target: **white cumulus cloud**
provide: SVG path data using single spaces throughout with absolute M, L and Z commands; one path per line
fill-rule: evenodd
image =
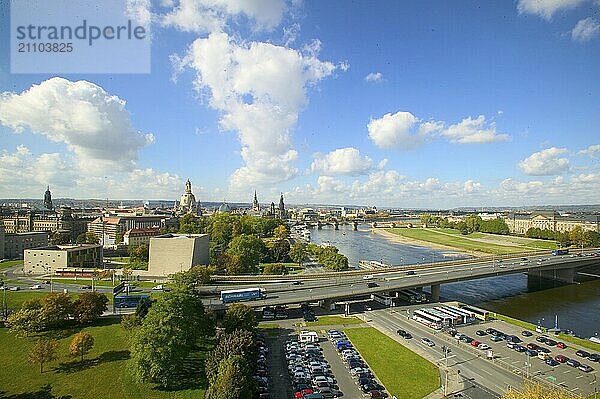
M 486 123 L 485 115 L 480 115 L 476 118 L 469 117 L 464 119 L 459 123 L 450 126 L 446 129 L 442 131 L 442 135 L 449 139 L 449 142 L 461 144 L 474 144 L 495 142 L 508 140 L 509 136 L 506 134 L 497 132 L 496 127 L 494 123 Z
M 559 157 L 569 151 L 564 148 L 560 148 L 552 147 L 532 154 L 528 157 L 520 162 L 519 163 L 520 169 L 526 174 L 535 176 L 554 175 L 562 173 L 570 169 L 570 163 L 568 159 Z
M 0 124 L 7 126 L 17 133 L 21 133 L 27 130 L 45 137 L 54 142 L 63 143 L 75 154 L 80 168 L 100 173 L 107 170 L 129 170 L 136 164 L 139 150 L 146 145 L 153 142 L 153 135 L 141 133 L 133 128 L 129 113 L 125 107 L 125 101 L 116 96 L 108 94 L 103 88 L 88 81 L 78 81 L 74 82 L 61 78 L 55 77 L 33 86 L 21 93 L 4 92 L 0 96 Z
M 595 144 L 597 145 L 591 145 L 587 148 L 579 151 L 579 154 L 586 155 L 592 157 L 600 153 L 600 144 Z
M 574 8 L 585 2 L 587 0 L 518 0 L 517 9 L 520 14 L 530 14 L 537 15 L 549 21 L 555 13 L 560 10 L 566 10 Z
M 318 58 L 318 42 L 305 52 L 263 42 L 242 42 L 220 31 L 194 41 L 183 58 L 176 60 L 179 68 L 189 67 L 196 72 L 195 86 L 201 94 L 209 98 L 208 102 L 211 107 L 221 112 L 220 125 L 222 129 L 236 131 L 242 147 L 240 153 L 245 164 L 232 174 L 230 182 L 233 187 L 246 187 L 255 184 L 270 184 L 290 179 L 299 172 L 294 165 L 298 155 L 292 145 L 292 134 L 297 122 L 299 114 L 308 102 L 307 93 L 310 87 L 334 73 L 338 66 Z
M 358 175 L 367 173 L 372 168 L 373 164 L 372 160 L 367 156 L 361 156 L 361 155 L 358 149 L 352 147 L 337 149 L 325 155 L 317 153 L 311 167 L 312 172 L 321 172 L 326 175 Z
M 589 17 L 576 22 L 577 23 L 571 32 L 571 38 L 576 41 L 583 42 L 589 41 L 594 37 L 600 35 L 600 22 L 599 22 L 593 18 Z
M 365 76 L 364 80 L 368 82 L 379 82 L 383 81 L 383 77 L 382 73 L 378 72 L 372 72 Z
M 392 148 L 396 147 L 405 148 L 412 148 L 421 143 L 422 139 L 415 131 L 414 127 L 418 124 L 419 119 L 409 112 L 400 111 L 394 114 L 388 113 L 378 119 L 371 119 L 367 126 L 369 136 L 376 146 L 383 148 Z
M 199 33 L 205 33 L 222 31 L 229 20 L 242 16 L 248 19 L 256 30 L 263 30 L 270 31 L 280 24 L 286 8 L 284 1 L 279 0 L 178 0 L 164 4 L 171 9 L 159 16 L 164 26 L 172 26 L 180 30 Z

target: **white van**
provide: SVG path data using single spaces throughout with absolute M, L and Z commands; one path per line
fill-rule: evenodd
M 313 331 L 301 331 L 300 335 L 299 336 L 299 341 L 302 343 L 311 343 L 318 342 L 319 338 L 317 333 Z

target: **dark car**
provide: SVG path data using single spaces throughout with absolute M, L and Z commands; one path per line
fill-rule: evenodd
M 534 334 L 529 331 L 525 330 L 523 330 L 521 334 L 526 337 L 530 337 Z
M 385 392 L 376 390 L 369 392 L 369 398 L 373 399 L 378 398 L 385 398 L 388 396 Z
M 526 346 L 527 349 L 532 350 L 537 350 L 538 346 L 537 344 L 533 343 L 528 343 Z
M 541 343 L 545 343 L 547 339 L 547 338 L 543 336 L 538 336 L 537 338 L 536 336 L 536 341 L 540 342 Z
M 93 288 L 89 285 L 86 285 L 79 287 L 84 290 L 90 289 Z
M 379 285 L 377 283 L 373 282 L 368 282 L 367 285 L 368 288 L 378 287 Z
M 558 366 L 560 363 L 556 360 L 552 358 L 547 358 L 545 362 L 546 364 L 552 367 Z
M 557 345 L 557 341 L 550 339 L 546 339 L 545 344 L 547 344 L 549 346 L 555 346 Z
M 482 330 L 478 330 L 477 332 L 476 330 L 476 335 L 481 336 L 483 336 L 487 334 L 486 332 Z
M 588 356 L 588 360 L 595 362 L 600 362 L 600 354 L 591 354 Z
M 532 357 L 536 357 L 538 354 L 539 353 L 535 350 L 527 349 L 526 352 L 528 356 Z
M 516 351 L 520 353 L 524 352 L 528 349 L 521 345 L 516 345 L 512 348 Z
M 580 362 L 574 359 L 570 359 L 565 363 L 568 365 L 576 368 L 580 366 L 581 364 Z
M 582 371 L 588 373 L 594 370 L 593 369 L 593 368 L 588 365 L 582 364 L 577 368 Z
M 576 353 L 576 355 L 581 357 L 586 358 L 590 356 L 590 353 L 587 352 L 583 350 L 578 350 Z
M 405 339 L 412 339 L 412 335 L 411 334 L 407 332 L 404 336 Z
M 401 329 L 398 329 L 397 332 L 398 335 L 404 337 L 406 333 L 406 331 Z

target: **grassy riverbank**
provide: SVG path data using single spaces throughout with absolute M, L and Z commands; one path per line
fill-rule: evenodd
M 514 254 L 539 250 L 550 250 L 556 248 L 556 244 L 551 241 L 537 240 L 520 237 L 497 235 L 476 232 L 466 235 L 462 235 L 458 230 L 437 228 L 387 228 L 385 231 L 418 244 L 426 245 L 431 244 L 461 251 L 488 254 L 503 255 Z

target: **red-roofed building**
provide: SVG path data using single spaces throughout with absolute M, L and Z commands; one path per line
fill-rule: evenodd
M 160 228 L 141 228 L 139 229 L 131 229 L 126 232 L 123 236 L 123 240 L 124 244 L 131 246 L 136 246 L 142 244 L 150 244 L 150 238 L 160 235 Z

